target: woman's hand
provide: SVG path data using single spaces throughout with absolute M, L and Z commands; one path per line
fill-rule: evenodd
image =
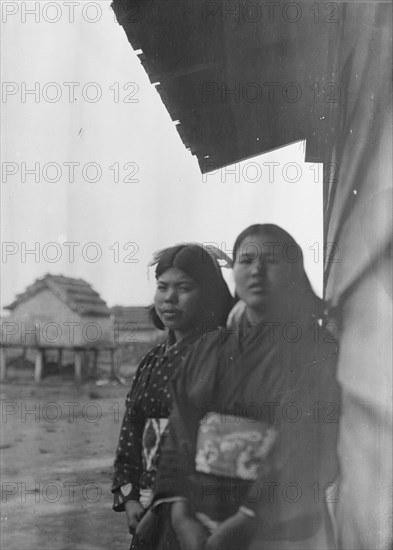
M 203 550 L 206 541 L 208 537 L 208 530 L 196 519 L 191 514 L 188 503 L 183 501 L 173 503 L 171 511 L 171 518 L 172 526 L 176 534 L 182 550 Z
M 137 501 L 127 501 L 125 504 L 125 508 L 127 519 L 130 534 L 134 535 L 139 522 L 145 513 L 145 511 L 141 504 Z
M 231 516 L 220 525 L 208 539 L 205 546 L 206 550 L 234 550 L 245 549 L 253 534 L 256 525 L 255 520 L 238 511 L 237 513 Z

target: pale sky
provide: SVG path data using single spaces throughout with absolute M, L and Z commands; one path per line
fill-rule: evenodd
M 322 165 L 304 164 L 304 143 L 299 142 L 202 177 L 197 161 L 184 146 L 170 117 L 113 15 L 109 2 L 73 2 L 74 22 L 70 6 L 63 2 L 41 2 L 35 14 L 26 14 L 25 5 L 34 6 L 35 2 L 2 2 L 2 66 L 3 92 L 2 115 L 2 305 L 7 304 L 37 278 L 49 273 L 80 277 L 91 283 L 109 305 L 146 305 L 152 300 L 153 280 L 147 281 L 146 265 L 155 250 L 183 241 L 213 242 L 230 252 L 236 235 L 251 223 L 277 223 L 293 234 L 303 248 L 307 269 L 315 290 L 320 294 L 322 287 Z M 38 176 L 27 172 L 36 166 Z M 280 163 L 272 171 L 271 161 Z M 69 100 L 73 88 L 75 101 Z M 36 89 L 36 95 L 25 93 Z M 35 248 L 36 254 L 25 253 Z

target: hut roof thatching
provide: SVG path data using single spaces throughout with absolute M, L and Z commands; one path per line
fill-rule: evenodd
M 48 289 L 51 291 L 72 310 L 83 316 L 88 315 L 109 317 L 110 311 L 105 302 L 89 283 L 79 278 L 78 279 L 59 275 L 46 274 L 45 276 L 36 280 L 33 284 L 28 286 L 25 291 L 17 295 L 16 299 L 4 309 L 14 310 L 17 306 L 33 297 L 44 289 Z

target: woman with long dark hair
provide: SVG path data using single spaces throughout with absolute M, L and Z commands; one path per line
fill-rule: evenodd
M 151 316 L 155 326 L 167 332 L 165 342 L 151 349 L 139 365 L 126 401 L 126 409 L 121 429 L 114 467 L 114 474 L 112 490 L 114 494 L 114 511 L 126 511 L 130 534 L 134 534 L 131 549 L 147 549 L 176 548 L 176 541 L 163 516 L 148 516 L 154 520 L 149 522 L 150 540 L 148 544 L 140 540 L 135 532 L 140 521 L 150 507 L 155 475 L 160 456 L 160 446 L 171 408 L 170 382 L 181 367 L 184 358 L 190 348 L 203 333 L 224 325 L 233 300 L 219 268 L 218 259 L 222 254 L 215 255 L 198 244 L 182 244 L 157 252 L 151 265 L 155 265 L 155 273 L 157 284 Z
M 246 304 L 242 317 L 233 319 L 231 328 L 206 335 L 191 350 L 175 383 L 173 408 L 157 480 L 154 507 L 158 510 L 162 502 L 172 502 L 171 517 L 182 550 L 283 550 L 332 548 L 326 503 L 337 501 L 338 488 L 335 482 L 338 472 L 336 445 L 339 411 L 339 391 L 335 375 L 337 343 L 321 326 L 323 303 L 314 293 L 304 269 L 301 249 L 290 235 L 277 225 L 252 225 L 240 234 L 234 246 L 234 275 L 237 296 Z

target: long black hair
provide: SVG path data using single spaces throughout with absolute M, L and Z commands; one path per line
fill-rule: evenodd
M 233 299 L 226 284 L 222 275 L 221 270 L 216 257 L 211 251 L 198 244 L 190 243 L 173 246 L 160 251 L 155 254 L 153 260 L 150 265 L 156 265 L 155 274 L 156 280 L 167 270 L 174 267 L 183 271 L 197 283 L 201 290 L 203 305 L 201 318 L 198 324 L 208 323 L 210 327 L 217 326 L 225 326 L 226 320 L 233 303 Z M 155 326 L 163 331 L 165 328 L 154 307 L 152 306 L 150 316 Z
M 248 237 L 262 235 L 269 237 L 269 244 L 279 244 L 281 248 L 280 254 L 286 253 L 286 258 L 291 277 L 290 298 L 288 305 L 292 309 L 296 308 L 299 314 L 306 313 L 310 314 L 318 318 L 323 317 L 325 305 L 324 301 L 317 296 L 313 290 L 311 284 L 304 268 L 304 260 L 301 248 L 293 237 L 286 231 L 280 227 L 274 224 L 255 224 L 248 227 L 239 234 L 235 242 L 233 252 L 233 256 L 235 263 L 243 241 Z

